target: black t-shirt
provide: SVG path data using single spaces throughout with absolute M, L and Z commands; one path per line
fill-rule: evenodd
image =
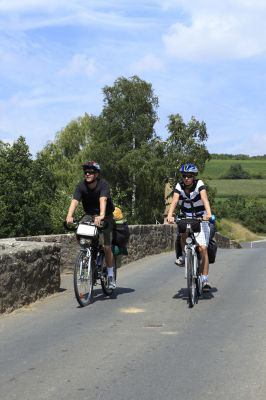
M 74 193 L 73 198 L 74 199 L 82 202 L 83 208 L 86 214 L 93 215 L 100 215 L 100 205 L 99 201 L 100 197 L 107 197 L 106 216 L 111 215 L 114 210 L 114 208 L 111 197 L 110 193 L 110 189 L 109 185 L 107 181 L 103 179 L 98 179 L 96 187 L 91 190 L 85 180 L 82 180 L 77 186 Z

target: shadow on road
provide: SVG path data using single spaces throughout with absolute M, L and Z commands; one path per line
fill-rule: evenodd
M 114 292 L 111 296 L 108 296 L 104 295 L 101 289 L 94 289 L 93 294 L 93 299 L 92 303 L 96 302 L 97 301 L 104 301 L 112 299 L 116 299 L 117 297 L 121 295 L 130 293 L 135 292 L 135 290 L 131 288 L 129 288 L 117 287 Z M 77 306 L 77 308 L 82 308 L 84 307 Z
M 186 288 L 181 288 L 173 297 L 173 299 L 179 299 L 186 300 L 188 303 L 188 289 Z M 204 300 L 209 300 L 213 298 L 214 298 L 214 293 L 218 292 L 218 290 L 216 287 L 212 287 L 210 291 L 207 293 L 203 293 L 198 299 L 199 301 Z

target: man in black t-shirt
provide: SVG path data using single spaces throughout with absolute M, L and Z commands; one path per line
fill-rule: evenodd
M 86 214 L 94 216 L 94 220 L 97 227 L 104 220 L 108 222 L 108 226 L 103 232 L 105 257 L 107 266 L 108 276 L 108 284 L 109 288 L 115 288 L 115 283 L 113 271 L 112 239 L 113 223 L 113 212 L 114 208 L 110 193 L 110 188 L 108 182 L 100 177 L 100 168 L 99 164 L 93 161 L 83 163 L 82 167 L 84 172 L 84 178 L 77 186 L 74 192 L 73 198 L 70 205 L 66 221 L 69 224 L 73 223 L 73 219 L 74 213 L 80 201 Z

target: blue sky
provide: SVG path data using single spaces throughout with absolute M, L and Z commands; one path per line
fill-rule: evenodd
M 0 0 L 0 139 L 11 143 L 21 135 L 25 137 L 33 155 L 42 149 L 48 141 L 53 141 L 56 133 L 71 121 L 85 113 L 99 115 L 103 106 L 102 87 L 113 84 L 119 76 L 129 77 L 135 75 L 151 83 L 155 93 L 159 98 L 158 113 L 160 120 L 156 127 L 157 134 L 166 139 L 167 133 L 168 114 L 180 113 L 186 122 L 193 116 L 206 122 L 209 136 L 207 147 L 210 152 L 225 153 L 266 154 L 266 30 L 266 2 L 262 0 L 158 0 L 53 0 Z

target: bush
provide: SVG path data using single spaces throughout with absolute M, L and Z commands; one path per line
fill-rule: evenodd
M 251 175 L 246 171 L 242 168 L 241 164 L 234 164 L 232 165 L 231 165 L 228 172 L 224 175 L 219 178 L 221 179 L 251 179 Z
M 231 198 L 222 202 L 219 202 L 216 206 L 219 211 L 219 216 L 222 218 L 234 219 L 232 220 L 238 221 L 253 232 L 262 233 L 266 233 L 266 226 L 265 222 L 266 218 L 266 208 L 265 204 L 262 200 L 255 198 L 249 198 L 247 199 L 242 196 L 232 196 Z

